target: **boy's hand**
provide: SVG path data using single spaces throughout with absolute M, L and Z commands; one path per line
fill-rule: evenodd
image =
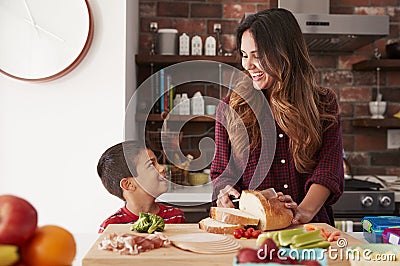
M 218 197 L 216 202 L 218 207 L 222 207 L 233 208 L 235 207 L 229 197 L 230 195 L 235 197 L 238 198 L 240 197 L 240 193 L 230 185 L 228 185 L 223 189 L 219 191 Z

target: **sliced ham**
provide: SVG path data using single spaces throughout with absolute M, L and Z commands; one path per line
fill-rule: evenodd
M 106 250 L 116 252 L 123 255 L 135 255 L 154 249 L 159 248 L 170 245 L 170 242 L 167 237 L 157 231 L 155 234 L 144 235 L 140 235 L 128 233 L 120 234 L 112 233 L 105 237 L 99 244 L 98 248 L 102 250 Z

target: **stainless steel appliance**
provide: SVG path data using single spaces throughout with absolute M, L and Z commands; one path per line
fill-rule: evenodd
M 328 0 L 278 0 L 278 6 L 289 10 L 293 12 L 301 28 L 310 51 L 321 51 L 334 52 L 338 51 L 345 52 L 351 52 L 389 34 L 389 16 L 345 14 L 330 14 L 329 9 L 330 5 Z
M 345 180 L 345 190 L 343 194 L 336 204 L 333 207 L 335 217 L 335 221 L 353 221 L 353 231 L 362 231 L 361 219 L 365 216 L 386 215 L 396 215 L 395 195 L 393 191 L 382 190 L 383 186 L 378 183 L 350 178 Z

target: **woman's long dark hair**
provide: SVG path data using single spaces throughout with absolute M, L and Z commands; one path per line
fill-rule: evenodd
M 290 137 L 290 150 L 294 159 L 295 166 L 298 172 L 305 173 L 310 172 L 316 166 L 315 155 L 322 145 L 322 137 L 324 129 L 324 121 L 328 122 L 328 127 L 337 121 L 335 115 L 327 111 L 325 103 L 321 101 L 321 96 L 326 95 L 327 90 L 318 86 L 316 79 L 316 71 L 309 56 L 306 44 L 299 26 L 293 14 L 286 9 L 276 8 L 263 11 L 247 16 L 240 24 L 237 30 L 237 47 L 240 51 L 243 33 L 249 30 L 257 46 L 257 50 L 263 70 L 274 79 L 272 87 L 267 89 L 267 95 L 274 118 L 281 129 Z M 238 93 L 232 92 L 229 104 L 240 116 L 247 128 L 247 132 L 251 132 L 251 147 L 256 146 L 260 141 L 260 131 L 257 123 L 250 123 L 255 120 L 254 114 L 249 110 L 250 108 Z M 232 145 L 241 145 L 232 141 Z

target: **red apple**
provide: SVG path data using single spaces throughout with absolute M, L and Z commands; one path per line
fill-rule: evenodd
M 256 249 L 248 248 L 240 248 L 237 254 L 237 259 L 238 263 L 247 263 L 251 262 L 256 263 L 264 262 L 258 255 Z
M 12 195 L 0 195 L 0 244 L 8 244 L 21 246 L 23 244 L 30 238 L 32 237 L 37 227 L 37 221 L 38 217 L 36 209 L 26 200 L 16 196 Z

